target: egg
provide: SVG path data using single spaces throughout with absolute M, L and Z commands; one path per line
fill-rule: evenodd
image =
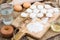
M 36 9 L 36 5 L 33 5 L 29 8 L 33 9 Z
M 24 8 L 29 8 L 31 5 L 32 4 L 28 2 L 24 2 L 23 5 Z
M 20 12 L 18 11 L 22 11 L 22 6 L 18 4 L 14 5 L 14 10 Z
M 22 14 L 21 12 L 21 16 L 24 17 L 28 17 L 28 14 L 23 12 Z

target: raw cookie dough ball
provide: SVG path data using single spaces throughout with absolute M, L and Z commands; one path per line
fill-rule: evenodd
M 49 18 L 47 17 L 45 18 L 43 18 L 41 22 L 44 24 L 48 23 Z
M 48 17 L 52 17 L 54 15 L 51 13 L 47 13 L 46 16 Z
M 60 9 L 59 11 L 59 8 L 55 8 L 53 9 L 55 13 L 59 13 Z
M 43 13 L 39 13 L 38 12 L 37 17 L 41 18 L 45 15 Z
M 21 12 L 21 16 L 24 17 L 28 17 L 28 14 L 23 12 L 22 14 Z
M 47 4 L 45 4 L 45 8 L 48 9 L 52 8 L 53 7 Z
M 36 5 L 33 5 L 29 8 L 33 9 L 36 9 Z
M 48 9 L 47 12 L 50 13 L 54 13 L 53 9 Z
M 14 5 L 14 10 L 20 12 L 18 11 L 22 11 L 22 6 L 18 4 Z
M 46 10 L 45 8 L 41 10 L 41 13 L 45 13 L 46 15 L 47 11 L 47 8 Z
M 30 15 L 30 19 L 31 17 L 32 19 L 36 18 L 36 14 L 35 13 L 31 13 Z
M 32 8 L 31 10 L 30 8 L 25 11 L 28 13 L 32 13 Z
M 38 5 L 37 8 L 41 10 L 42 9 L 45 7 L 42 5 Z
M 34 13 L 39 13 L 39 10 L 38 9 L 34 9 L 33 12 Z
M 28 2 L 24 2 L 23 5 L 24 8 L 29 8 L 31 5 L 32 4 Z

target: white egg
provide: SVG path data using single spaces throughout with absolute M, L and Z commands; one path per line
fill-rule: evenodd
M 40 10 L 44 8 L 44 7 L 45 6 L 41 5 L 36 6 L 39 8 L 37 9 L 41 9 Z
M 38 13 L 37 16 L 38 17 L 40 18 L 44 16 L 44 14 L 42 13 Z
M 41 30 L 45 30 L 44 29 L 43 23 L 42 25 L 40 22 L 33 22 L 35 23 L 31 23 L 27 24 L 27 27 L 28 31 L 37 33 L 38 32 L 43 31 Z
M 36 5 L 33 5 L 29 8 L 33 9 L 36 9 Z
M 51 13 L 47 13 L 46 16 L 48 17 L 52 17 L 54 15 Z
M 36 14 L 35 13 L 31 13 L 30 15 L 30 19 L 31 17 L 32 19 L 36 18 Z
M 21 16 L 24 17 L 28 17 L 28 14 L 26 13 L 21 13 Z
M 39 13 L 39 10 L 38 9 L 34 9 L 33 12 L 34 13 Z
M 30 8 L 25 11 L 28 13 L 32 13 L 32 8 L 31 10 Z
M 48 9 L 47 12 L 50 13 L 54 13 L 53 9 Z
M 59 13 L 60 9 L 59 11 L 59 8 L 55 8 L 53 9 L 55 13 Z
M 42 8 L 41 13 L 47 13 L 47 9 L 43 9 Z
M 45 4 L 45 8 L 48 9 L 52 8 L 53 7 L 47 4 Z

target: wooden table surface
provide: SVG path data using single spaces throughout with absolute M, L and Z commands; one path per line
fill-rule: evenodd
M 58 34 L 60 34 L 60 32 L 58 33 L 52 31 L 51 28 L 50 28 L 40 40 L 47 40 L 49 38 Z M 13 12 L 13 17 L 16 18 L 20 13 L 21 12 Z M 10 37 L 9 39 L 5 38 L 2 38 L 0 35 L 0 40 L 10 40 Z M 0 23 L 0 28 L 5 24 L 1 23 Z

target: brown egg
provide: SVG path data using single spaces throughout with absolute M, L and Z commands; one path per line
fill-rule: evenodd
M 14 5 L 14 10 L 20 12 L 18 11 L 22 11 L 22 6 L 18 4 Z
M 29 8 L 31 5 L 32 4 L 28 2 L 24 2 L 26 3 L 23 3 L 23 7 L 25 8 Z

